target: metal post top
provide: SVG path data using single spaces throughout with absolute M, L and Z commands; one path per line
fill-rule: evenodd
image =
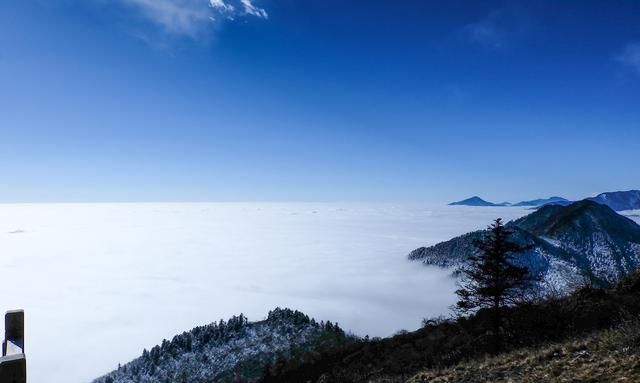
M 24 354 L 24 310 L 11 310 L 6 313 L 5 318 L 5 333 L 2 351 L 2 357 L 14 354 Z

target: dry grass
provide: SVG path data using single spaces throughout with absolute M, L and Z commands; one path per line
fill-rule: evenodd
M 490 382 L 502 383 L 581 382 L 640 382 L 640 322 L 625 322 L 616 329 L 603 331 L 559 344 L 548 345 L 533 349 L 525 349 L 481 360 L 465 362 L 447 369 L 425 371 L 408 380 L 407 383 L 454 383 L 467 383 Z

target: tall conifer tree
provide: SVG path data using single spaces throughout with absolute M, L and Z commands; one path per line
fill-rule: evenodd
M 463 271 L 463 279 L 456 293 L 459 298 L 456 308 L 459 312 L 466 313 L 485 308 L 492 311 L 492 329 L 494 341 L 494 352 L 499 353 L 501 348 L 502 307 L 519 303 L 526 294 L 535 284 L 536 278 L 530 274 L 528 268 L 517 265 L 514 261 L 516 255 L 527 251 L 529 247 L 522 246 L 509 239 L 512 234 L 503 224 L 499 217 L 488 229 L 488 233 L 482 240 L 478 240 L 474 243 L 480 252 L 469 257 L 469 265 Z

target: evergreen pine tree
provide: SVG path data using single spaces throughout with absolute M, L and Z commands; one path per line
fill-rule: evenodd
M 485 238 L 474 243 L 479 251 L 479 255 L 471 255 L 468 259 L 470 265 L 463 270 L 463 279 L 456 293 L 459 298 L 456 308 L 459 313 L 468 313 L 484 308 L 491 310 L 492 314 L 493 350 L 497 354 L 501 349 L 502 308 L 506 306 L 518 304 L 530 289 L 534 287 L 537 278 L 530 274 L 528 268 L 514 264 L 515 255 L 527 251 L 529 247 L 522 246 L 510 240 L 512 233 L 503 224 L 499 217 L 488 229 L 488 233 Z

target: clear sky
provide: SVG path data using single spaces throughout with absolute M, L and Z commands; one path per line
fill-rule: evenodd
M 503 1 L 185 0 L 3 0 L 0 10 L 0 201 L 270 201 L 450 201 L 478 194 L 494 202 L 557 195 L 578 198 L 603 191 L 640 188 L 640 1 Z

